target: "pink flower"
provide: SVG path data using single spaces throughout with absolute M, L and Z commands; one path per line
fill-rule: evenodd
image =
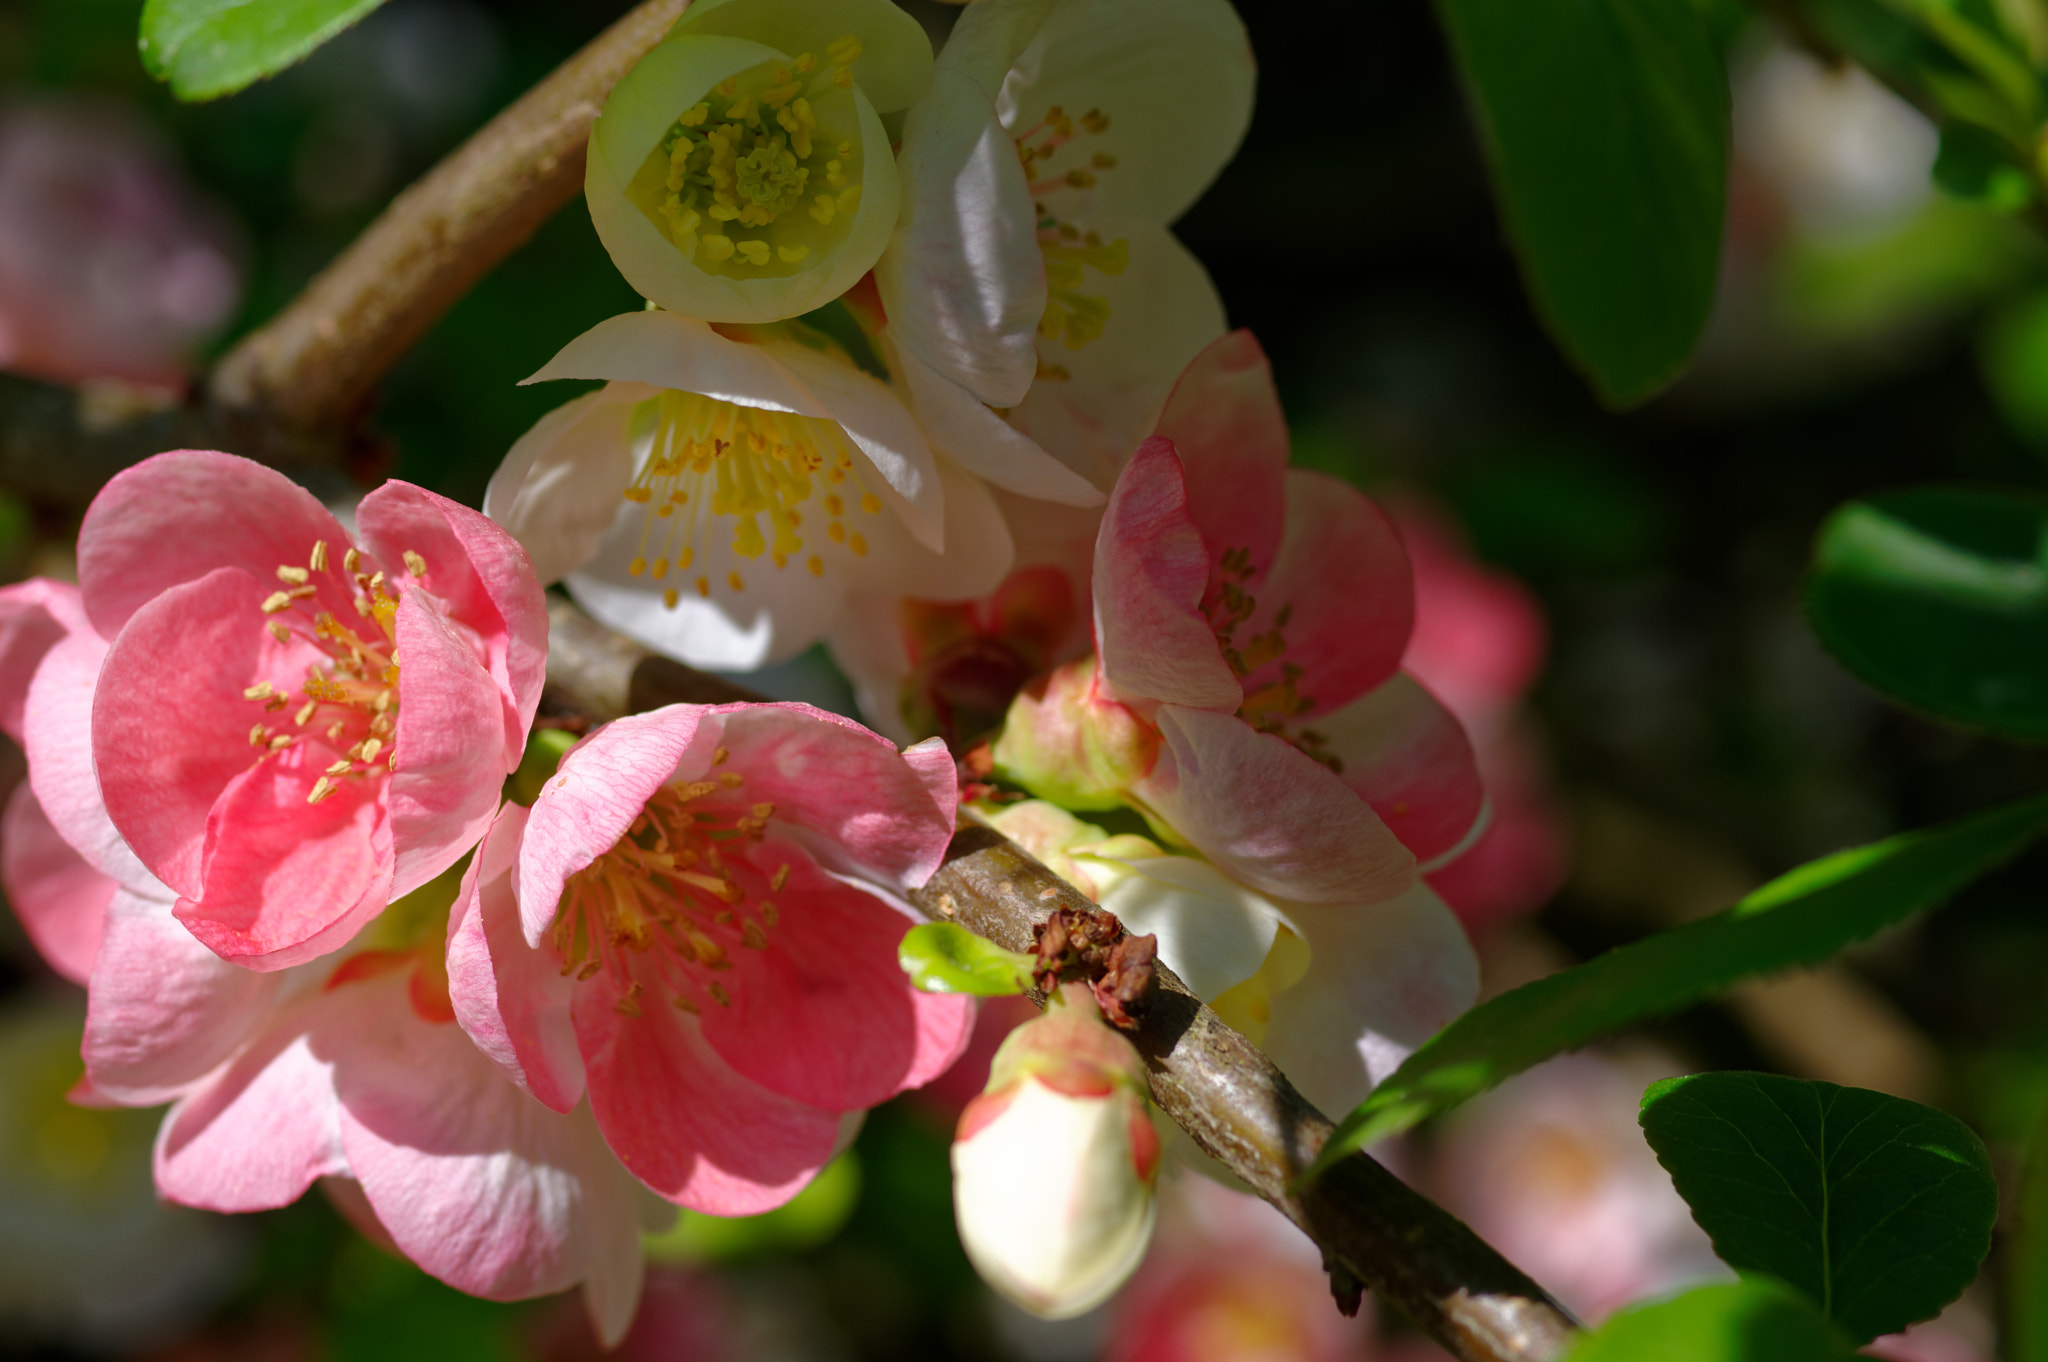
M 792 1197 L 833 1154 L 844 1118 L 940 1074 L 962 1050 L 974 1019 L 967 999 L 916 993 L 895 961 L 907 911 L 898 897 L 937 868 L 952 830 L 955 776 L 950 757 L 935 741 L 904 752 L 859 726 L 800 704 L 672 706 L 610 723 L 570 752 L 531 810 L 508 805 L 491 829 L 465 881 L 449 943 L 454 1009 L 479 1046 L 547 1107 L 570 1112 L 585 1097 L 612 1150 L 654 1192 L 694 1209 L 727 1216 L 764 1211 Z
M 391 902 L 435 878 L 477 842 L 495 812 L 504 775 L 517 766 L 542 683 L 546 637 L 545 603 L 523 550 L 483 516 L 404 482 L 387 483 L 360 503 L 361 547 L 317 500 L 279 474 L 229 454 L 183 451 L 157 456 L 115 477 L 86 512 L 78 546 L 84 615 L 109 645 L 95 684 L 82 666 L 73 677 L 90 691 L 91 758 L 112 824 L 146 868 L 177 892 L 177 919 L 221 957 L 259 969 L 282 969 L 335 949 Z M 69 743 L 88 730 L 68 698 L 61 710 L 27 716 L 31 736 L 46 721 Z
M 1409 564 L 1389 520 L 1362 493 L 1325 474 L 1287 467 L 1287 433 L 1264 356 L 1250 334 L 1238 331 L 1207 348 L 1182 375 L 1151 438 L 1139 446 L 1117 482 L 1097 541 L 1094 574 L 1097 667 L 1086 702 L 1122 706 L 1157 734 L 1156 756 L 1137 745 L 1124 755 L 1141 771 L 1122 792 L 1166 830 L 1251 888 L 1297 900 L 1376 902 L 1406 891 L 1415 873 L 1460 851 L 1481 815 L 1483 797 L 1470 745 L 1456 719 L 1399 665 L 1414 618 Z

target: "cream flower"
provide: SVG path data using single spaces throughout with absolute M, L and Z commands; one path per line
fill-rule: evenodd
M 986 426 L 1001 426 L 991 407 L 1005 409 L 1010 424 L 1104 490 L 1186 362 L 1224 331 L 1223 309 L 1203 269 L 1167 230 L 1229 160 L 1249 121 L 1254 70 L 1243 27 L 1225 0 L 984 0 L 965 9 L 936 66 L 930 93 L 907 115 L 899 163 L 904 182 L 903 212 L 876 276 L 912 388 L 956 387 Z
M 608 385 L 548 414 L 514 446 L 490 484 L 484 509 L 526 546 L 542 582 L 564 579 L 572 595 L 600 621 L 690 665 L 741 671 L 787 659 L 821 637 L 834 623 L 850 590 L 902 593 L 939 582 L 967 597 L 992 590 L 1010 566 L 1012 541 L 988 488 L 932 453 L 915 421 L 890 392 L 820 334 L 796 323 L 722 333 L 693 318 L 652 310 L 610 318 L 573 342 L 531 379 L 605 379 Z
M 667 37 L 618 82 L 593 128 L 586 171 L 586 196 L 597 231 L 625 278 L 663 308 L 717 322 L 759 323 L 797 316 L 837 298 L 872 268 L 888 239 L 897 214 L 898 184 L 890 143 L 879 116 L 912 104 L 927 87 L 933 62 L 929 42 L 918 22 L 888 0 L 695 0 Z

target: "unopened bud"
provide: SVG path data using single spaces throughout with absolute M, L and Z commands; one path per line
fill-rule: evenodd
M 1042 1318 L 1065 1318 L 1093 1309 L 1117 1289 L 1142 1259 L 1152 1231 L 1160 1142 L 1146 1107 L 1144 1065 L 1129 1042 L 1105 1025 L 1086 984 L 1064 984 L 1045 1015 L 1016 1028 L 995 1055 L 988 1089 L 963 1110 L 952 1151 L 956 1219 L 966 1252 L 985 1281 L 1006 1298 Z
M 997 773 L 1044 799 L 1073 810 L 1105 810 L 1121 805 L 1123 792 L 1153 769 L 1161 742 L 1158 730 L 1125 706 L 1098 693 L 1094 684 L 1096 664 L 1092 657 L 1060 668 L 1021 691 L 1011 705 L 1002 733 L 992 747 Z

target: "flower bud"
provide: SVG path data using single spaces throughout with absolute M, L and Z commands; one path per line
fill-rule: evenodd
M 1149 772 L 1157 761 L 1160 739 L 1156 729 L 1125 706 L 1098 693 L 1094 683 L 1096 664 L 1093 657 L 1065 665 L 1021 691 L 1012 703 L 1002 733 L 991 750 L 999 775 L 1023 785 L 1035 795 L 1072 810 L 1107 810 L 1122 804 L 1122 792 Z
M 1107 1299 L 1140 1263 L 1152 1232 L 1160 1143 L 1145 1106 L 1145 1068 L 1130 1043 L 1104 1024 L 1086 984 L 1064 984 L 1045 1014 L 1016 1028 L 996 1054 L 987 1090 L 963 1110 L 952 1151 L 956 1220 L 966 1252 L 985 1281 L 1006 1298 L 1042 1318 L 1065 1318 L 1085 1312 Z

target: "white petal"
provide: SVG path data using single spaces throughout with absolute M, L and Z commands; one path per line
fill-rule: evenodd
M 1014 132 L 1031 126 L 1055 105 L 1073 116 L 1097 109 L 1110 120 L 1104 133 L 1082 136 L 1049 163 L 1055 175 L 1085 164 L 1098 151 L 1115 156 L 1115 166 L 1098 173 L 1093 188 L 1059 188 L 1041 196 L 1062 220 L 1128 215 L 1164 225 L 1183 213 L 1233 155 L 1250 121 L 1255 71 L 1249 44 L 1241 22 L 1227 0 L 1066 0 L 1019 58 L 998 102 L 1006 127 Z
M 860 39 L 863 54 L 851 66 L 854 78 L 882 113 L 908 106 L 925 92 L 933 64 L 930 40 L 919 23 L 890 0 L 779 0 L 771 5 L 757 0 L 695 0 L 670 32 L 729 35 L 766 44 L 793 57 L 807 52 L 822 57 L 828 45 L 846 35 Z
M 822 418 L 828 414 L 821 402 L 762 346 L 724 338 L 699 319 L 664 310 L 631 312 L 606 319 L 570 342 L 524 384 L 555 379 L 592 379 L 641 382 L 655 387 L 698 393 L 740 405 Z
M 1106 500 L 1104 492 L 1041 449 L 1031 438 L 1006 423 L 964 387 L 925 365 L 908 347 L 897 350 L 892 368 L 901 376 L 909 392 L 911 404 L 933 447 L 990 484 L 1023 497 L 1075 506 L 1101 506 Z
M 1117 916 L 1132 933 L 1157 935 L 1160 958 L 1206 1003 L 1255 974 L 1266 960 L 1280 925 L 1279 913 L 1269 901 L 1227 878 L 1211 864 L 1186 855 L 1114 863 L 1129 870 L 1101 894 L 1100 906 Z M 1101 864 L 1097 858 L 1087 858 L 1090 865 Z
M 631 404 L 654 395 L 654 390 L 634 384 L 615 384 L 575 399 L 547 414 L 514 445 L 487 487 L 484 512 L 514 536 L 530 556 L 541 584 L 553 583 L 595 557 L 635 470 L 629 431 Z
M 1419 885 L 1400 897 L 1368 905 L 1283 905 L 1292 924 L 1306 937 L 1312 953 L 1308 971 L 1298 984 L 1274 995 L 1263 1047 L 1305 1096 L 1334 1118 L 1349 1112 L 1414 1049 L 1477 999 L 1477 960 L 1458 920 L 1427 886 Z
M 1149 433 L 1178 375 L 1197 354 L 1226 331 L 1223 305 L 1201 264 L 1166 229 L 1128 218 L 1087 224 L 1109 242 L 1121 237 L 1129 242 L 1129 263 L 1122 275 L 1107 277 L 1089 272 L 1082 292 L 1107 298 L 1112 311 L 1102 335 L 1077 351 L 1041 336 L 1038 343 L 1042 364 L 1066 371 L 1068 379 L 1041 377 L 1024 401 L 1010 412 L 1010 422 L 1065 464 L 1106 492 L 1137 442 Z

